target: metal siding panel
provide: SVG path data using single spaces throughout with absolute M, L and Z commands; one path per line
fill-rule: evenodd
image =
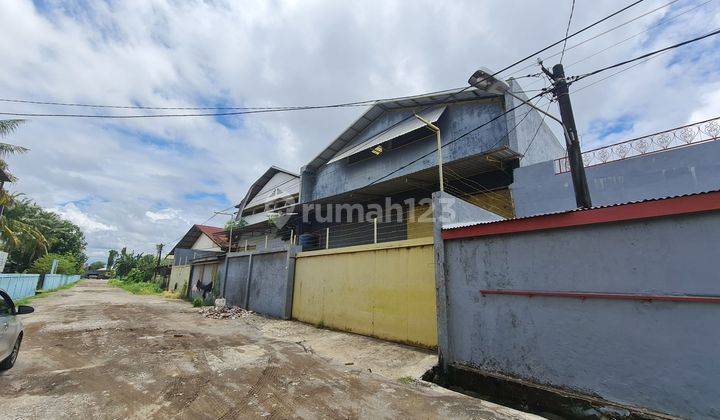
M 424 123 L 416 118 L 411 118 L 405 120 L 398 124 L 363 142 L 346 150 L 341 152 L 327 162 L 332 163 L 366 150 L 397 137 L 425 127 Z M 419 113 L 419 115 L 432 123 L 436 122 L 445 110 L 447 106 L 442 106 Z
M 337 329 L 425 347 L 436 347 L 437 341 L 433 255 L 433 246 L 429 244 L 418 245 L 412 241 L 399 241 L 397 247 L 377 249 L 364 249 L 359 247 L 353 253 L 341 250 L 299 254 L 296 261 L 295 282 L 292 317 L 301 321 Z

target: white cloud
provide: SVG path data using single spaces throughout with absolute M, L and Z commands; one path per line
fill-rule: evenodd
M 48 210 L 57 214 L 79 226 L 85 233 L 92 233 L 106 231 L 117 231 L 116 227 L 104 224 L 93 219 L 82 211 L 73 203 L 69 203 L 64 206 L 55 208 L 50 208 Z
M 176 209 L 167 208 L 157 211 L 146 211 L 145 214 L 151 221 L 156 222 L 166 221 L 170 220 L 177 219 L 185 221 L 180 215 L 181 214 L 180 210 Z
M 542 2 L 464 1 L 366 1 L 353 3 L 329 1 L 278 2 L 254 1 L 177 2 L 169 0 L 141 0 L 117 2 L 47 1 L 38 9 L 29 1 L 5 1 L 0 19 L 0 54 L 3 58 L 0 87 L 3 97 L 109 104 L 137 104 L 161 106 L 205 106 L 214 104 L 244 106 L 317 104 L 406 95 L 465 85 L 468 75 L 482 65 L 497 69 L 563 36 L 571 2 L 551 8 Z M 25 193 L 45 207 L 60 209 L 83 223 L 91 257 L 106 254 L 107 248 L 127 248 L 152 253 L 156 243 L 172 244 L 189 226 L 240 200 L 249 184 L 271 164 L 297 171 L 361 114 L 360 108 L 229 117 L 225 119 L 199 118 L 137 120 L 32 119 L 7 141 L 31 147 L 30 153 L 8 160 L 20 180 L 10 188 Z M 580 92 L 586 81 L 573 85 L 573 104 L 581 134 L 587 132 L 592 122 L 633 115 L 631 130 L 603 139 L 591 133 L 581 138 L 589 146 L 679 125 L 720 109 L 720 80 L 717 75 L 716 41 L 707 40 L 697 47 L 711 51 L 682 61 L 672 52 Z M 572 63 L 657 24 L 662 16 L 671 17 L 698 4 L 684 1 L 649 15 L 571 50 L 565 56 L 567 74 L 578 74 L 709 31 L 720 21 L 718 9 L 710 3 L 582 62 Z M 585 2 L 577 5 L 571 31 L 622 7 L 615 2 Z M 569 42 L 569 46 L 664 4 L 659 0 L 645 2 Z M 57 112 L 91 112 L 87 109 L 0 103 L 0 111 Z M 192 192 L 228 196 L 229 203 L 187 198 Z M 84 199 L 82 210 L 64 205 Z M 543 86 L 524 79 L 527 89 Z M 518 75 L 538 71 L 534 66 Z M 224 219 L 208 221 L 220 226 Z M 102 112 L 128 113 L 109 109 Z

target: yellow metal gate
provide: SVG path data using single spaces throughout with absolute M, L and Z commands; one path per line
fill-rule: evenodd
M 327 327 L 409 344 L 432 348 L 437 346 L 436 310 L 433 245 L 432 238 L 426 238 L 299 253 L 296 261 L 292 316 L 297 320 Z

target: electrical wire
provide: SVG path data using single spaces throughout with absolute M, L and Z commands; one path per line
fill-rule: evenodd
M 567 48 L 568 51 L 607 34 L 644 17 L 669 6 L 680 0 L 673 0 L 669 2 L 624 22 L 582 41 Z M 534 63 L 526 66 L 522 67 L 509 75 L 510 76 L 531 68 L 538 64 Z M 560 55 L 562 52 L 557 52 L 544 58 L 544 60 Z
M 666 18 L 651 26 L 624 39 L 595 52 L 579 60 L 573 62 L 565 67 L 566 69 L 570 67 L 585 61 L 608 50 L 624 43 L 655 28 L 665 25 L 674 20 L 686 14 L 711 2 L 715 0 L 707 0 L 703 2 L 687 9 L 675 15 Z
M 720 34 L 720 28 L 704 35 L 665 47 L 642 55 L 637 57 L 614 64 L 577 76 L 570 78 L 569 84 L 600 73 L 609 70 L 637 61 L 683 46 L 696 42 L 715 35 Z
M 520 159 L 521 162 L 523 158 L 524 159 L 538 134 L 540 129 L 542 126 L 544 122 L 546 115 L 542 113 L 542 117 L 540 122 L 533 136 L 524 151 Z M 549 101 L 545 110 L 546 114 L 549 110 L 550 106 L 552 103 L 552 101 Z
M 563 43 L 563 46 L 559 62 L 562 63 L 566 49 L 567 42 L 567 38 L 570 28 L 575 8 L 575 0 L 572 0 L 571 10 L 570 13 L 566 29 L 565 35 L 566 39 Z
M 213 109 L 239 109 L 239 111 L 212 113 L 201 113 L 126 115 L 78 114 L 38 113 L 0 112 L 0 115 L 23 117 L 61 117 L 84 118 L 126 119 L 145 118 L 157 118 L 233 116 L 260 113 L 332 108 L 347 106 L 358 106 L 371 105 L 372 101 L 343 103 L 341 104 L 278 108 L 270 108 L 266 109 L 258 107 L 252 108 L 231 107 L 225 108 L 213 108 L 207 107 L 187 108 L 200 110 Z M 645 0 L 637 0 L 632 3 L 565 37 L 505 67 L 489 76 L 483 80 L 488 80 L 502 72 L 508 70 L 537 55 L 554 47 L 627 10 L 643 2 Z M 121 107 L 125 108 L 129 106 L 80 104 L 44 101 L 27 101 L 28 103 L 39 102 L 45 102 L 49 105 L 77 106 L 111 108 Z M 161 109 L 161 107 L 140 107 L 136 109 Z M 454 96 L 470 87 L 466 87 L 452 95 Z M 440 91 L 431 94 L 446 93 L 449 91 Z M 22 100 L 9 99 L 5 101 L 26 101 Z M 183 107 L 167 107 L 174 109 L 183 109 Z M 402 97 L 397 100 L 409 97 Z
M 451 141 L 442 145 L 441 149 L 460 140 L 478 130 L 492 123 L 518 108 L 519 108 L 525 104 L 519 104 L 494 117 L 488 121 L 474 128 Z M 435 153 L 436 153 L 435 149 L 398 168 L 375 180 L 365 186 L 368 187 L 375 184 L 421 160 Z M 531 100 L 541 96 L 542 92 L 530 99 Z
M 63 102 L 31 100 L 19 99 L 0 98 L 0 102 L 19 103 L 58 106 L 95 108 L 122 109 L 157 110 L 254 110 L 252 111 L 262 110 L 266 111 L 314 109 L 343 107 L 366 106 L 379 102 L 408 99 L 419 95 L 408 95 L 404 96 L 374 99 L 359 101 L 330 104 L 320 105 L 308 105 L 261 107 L 168 107 L 146 106 L 116 105 Z M 425 93 L 424 95 L 442 94 L 454 91 L 461 88 L 446 89 Z

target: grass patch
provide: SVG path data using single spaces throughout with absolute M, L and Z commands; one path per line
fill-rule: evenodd
M 108 281 L 109 285 L 120 288 L 132 294 L 141 295 L 160 295 L 164 292 L 158 285 L 154 283 L 136 282 L 125 282 L 118 279 L 112 279 Z
M 42 291 L 37 291 L 34 296 L 27 297 L 20 300 L 14 302 L 16 306 L 25 305 L 29 305 L 33 300 L 43 298 L 48 296 L 52 293 L 57 291 L 69 289 L 75 286 L 79 281 L 78 282 L 66 284 L 55 288 Z
M 180 293 L 176 292 L 167 291 L 163 291 L 162 293 L 162 297 L 174 299 L 181 299 L 181 297 Z
M 397 379 L 398 381 L 399 382 L 407 385 L 415 382 L 415 379 L 411 377 L 407 376 L 405 376 Z

